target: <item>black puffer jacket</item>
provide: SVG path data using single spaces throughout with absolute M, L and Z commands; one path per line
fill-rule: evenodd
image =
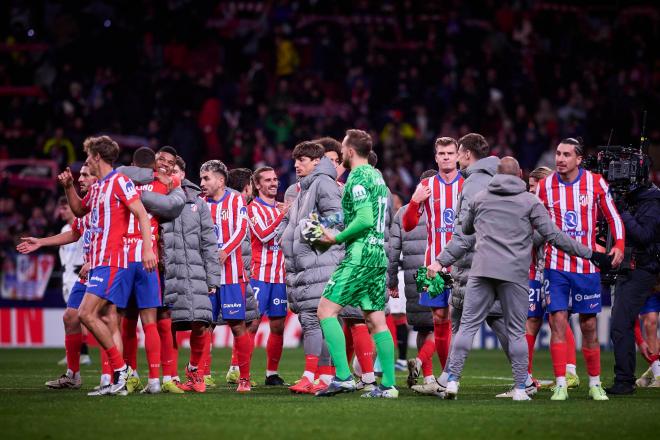
M 635 267 L 653 273 L 660 273 L 660 264 L 656 256 L 660 248 L 660 189 L 654 185 L 640 189 L 628 195 L 627 200 L 634 207 L 634 211 L 624 210 L 621 214 L 626 233 L 626 245 L 633 247 L 633 258 L 635 262 Z

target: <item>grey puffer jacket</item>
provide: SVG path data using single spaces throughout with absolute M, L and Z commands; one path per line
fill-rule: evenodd
M 220 269 L 217 242 L 209 209 L 206 204 L 199 196 L 201 191 L 199 187 L 187 180 L 183 180 L 182 186 L 186 199 L 184 208 L 180 216 L 172 221 L 161 224 L 164 249 L 163 255 L 164 271 L 164 303 L 172 305 L 172 320 L 178 329 L 187 329 L 192 321 L 212 322 L 212 308 L 208 293 L 210 289 L 220 286 Z M 150 194 L 149 198 L 161 195 Z
M 393 288 L 398 287 L 398 274 L 400 266 L 404 273 L 407 321 L 411 325 L 417 327 L 433 327 L 432 311 L 429 307 L 419 305 L 419 295 L 414 276 L 419 268 L 423 266 L 427 243 L 426 214 L 422 214 L 416 227 L 411 232 L 406 232 L 402 226 L 402 218 L 408 205 L 404 205 L 395 215 L 389 231 L 389 244 L 388 287 Z M 405 292 L 399 292 L 400 296 Z
M 462 232 L 461 221 L 467 214 L 470 203 L 478 193 L 486 188 L 492 178 L 496 174 L 500 159 L 494 156 L 490 156 L 479 160 L 465 170 L 464 175 L 466 179 L 459 195 L 456 224 L 454 232 L 450 241 L 442 251 L 438 259 L 441 265 L 446 266 L 452 265 L 452 275 L 454 279 L 454 285 L 452 289 L 451 302 L 453 307 L 462 309 L 463 301 L 473 256 L 476 239 L 475 235 L 467 235 Z
M 322 293 L 327 282 L 344 255 L 344 247 L 335 245 L 326 250 L 320 250 L 303 240 L 301 236 L 301 221 L 309 216 L 312 212 L 316 212 L 321 219 L 333 217 L 342 219 L 341 196 L 341 189 L 336 180 L 336 170 L 330 161 L 324 157 L 312 172 L 300 180 L 300 192 L 293 202 L 287 215 L 277 229 L 276 236 L 281 243 L 285 258 L 289 307 L 295 313 L 316 310 Z

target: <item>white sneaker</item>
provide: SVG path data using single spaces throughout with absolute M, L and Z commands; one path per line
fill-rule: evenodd
M 93 391 L 92 391 L 86 394 L 89 396 L 100 396 L 112 394 L 111 393 L 112 384 L 109 385 L 104 385 L 95 387 Z
M 640 378 L 636 380 L 636 386 L 641 388 L 648 387 L 653 383 L 654 379 L 652 371 L 650 367 L 643 373 L 643 374 Z
M 526 389 L 513 388 L 512 393 L 512 400 L 515 401 L 528 401 L 532 400 L 528 394 L 527 395 Z
M 125 396 L 128 395 L 127 384 L 128 378 L 131 377 L 133 372 L 130 366 L 126 366 L 123 370 L 117 371 L 114 372 L 114 380 L 112 385 L 111 385 L 109 394 Z
M 509 391 L 499 394 L 494 397 L 498 398 L 512 398 L 514 395 L 515 388 L 511 388 Z M 531 384 L 532 385 L 526 386 L 525 391 L 527 395 L 531 397 L 537 393 L 537 389 L 535 385 Z
M 82 386 L 82 381 L 80 377 L 76 379 L 67 375 L 68 374 L 62 374 L 59 378 L 45 383 L 46 386 L 51 389 L 78 389 Z
M 160 382 L 149 382 L 145 388 L 139 393 L 144 394 L 157 394 L 161 393 L 161 387 Z
M 653 388 L 660 388 L 660 376 L 656 376 L 653 381 L 648 387 Z
M 441 393 L 445 392 L 446 388 L 441 385 L 436 381 L 423 384 L 413 385 L 412 390 L 417 393 L 425 395 L 437 395 Z
M 407 361 L 404 359 L 397 359 L 395 363 L 395 370 L 398 371 L 407 371 Z
M 83 365 L 88 366 L 92 364 L 92 360 L 90 356 L 88 354 L 84 354 L 80 356 L 80 365 Z
M 448 381 L 446 389 L 444 392 L 444 399 L 449 400 L 456 400 L 457 398 L 458 391 L 459 387 L 459 385 L 457 381 Z
M 377 384 L 375 382 L 369 383 L 364 382 L 361 378 L 356 383 L 356 390 L 362 390 L 367 392 L 371 392 L 372 391 L 376 388 Z

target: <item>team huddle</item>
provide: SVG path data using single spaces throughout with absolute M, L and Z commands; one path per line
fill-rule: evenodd
M 112 167 L 119 154 L 118 144 L 106 136 L 88 138 L 83 145 L 88 157 L 78 178 L 82 199 L 68 169 L 57 177 L 67 196 L 59 202 L 71 221 L 58 236 L 44 238 L 24 237 L 17 250 L 26 254 L 45 246 L 78 245 L 80 256 L 66 260 L 78 280 L 65 279 L 66 310 L 64 315 L 67 373 L 45 385 L 54 389 L 81 388 L 80 360 L 85 331 L 91 333 L 100 344 L 103 370 L 99 385 L 88 395 L 108 395 L 201 392 L 216 385 L 211 370 L 214 326 L 228 324 L 233 336 L 232 360 L 225 379 L 243 394 L 256 385 L 251 368 L 254 336 L 262 316 L 269 318 L 265 386 L 289 386 L 290 392 L 321 397 L 360 390 L 365 398 L 397 398 L 395 340 L 387 299 L 400 297 L 398 274 L 403 267 L 405 291 L 411 324 L 418 332 L 418 356 L 407 361 L 408 385 L 417 393 L 452 399 L 457 397 L 462 369 L 478 325 L 487 320 L 512 365 L 515 387 L 499 396 L 528 401 L 540 385 L 532 376 L 533 347 L 546 312 L 550 323 L 552 363 L 556 380 L 552 400 L 567 400 L 568 389 L 579 384 L 575 363 L 575 341 L 568 322 L 569 313 L 579 314 L 583 353 L 589 378 L 589 398 L 608 400 L 600 381 L 600 348 L 596 327 L 601 305 L 599 268 L 619 265 L 623 258 L 625 229 L 603 178 L 580 167 L 583 146 L 573 138 L 563 140 L 556 149 L 556 171 L 541 167 L 530 174 L 528 195 L 516 159 L 488 156 L 489 148 L 482 135 L 471 133 L 458 140 L 440 136 L 433 145 L 438 170 L 425 172 L 409 204 L 395 211 L 393 197 L 378 169 L 370 135 L 362 130 L 348 130 L 342 143 L 327 137 L 298 144 L 292 151 L 298 182 L 287 189 L 282 202 L 276 200 L 280 183 L 273 167 L 228 170 L 221 160 L 209 160 L 200 167 L 200 187 L 186 179 L 186 165 L 173 147 L 135 150 L 132 166 Z M 298 314 L 306 360 L 300 379 L 291 386 L 278 374 L 287 312 Z M 515 201 L 528 214 L 510 235 L 529 228 L 528 238 L 507 237 L 507 226 L 484 236 L 490 194 Z M 417 288 L 412 272 L 424 267 L 428 280 L 450 272 L 454 284 L 437 294 Z M 145 387 L 137 374 L 137 319 L 142 323 L 149 376 Z M 190 331 L 190 354 L 183 381 L 178 377 L 177 331 Z M 608 255 L 600 253 L 596 241 L 597 217 L 605 216 L 615 241 Z M 657 341 L 649 339 L 647 385 L 660 382 Z M 435 378 L 432 361 L 436 351 L 443 371 Z M 491 292 L 484 280 L 495 280 L 496 285 Z M 658 297 L 651 297 L 647 309 L 656 306 Z M 484 248 L 492 252 L 484 263 Z M 348 171 L 345 184 L 338 180 Z

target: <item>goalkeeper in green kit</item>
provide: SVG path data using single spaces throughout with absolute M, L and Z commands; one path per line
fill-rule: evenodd
M 372 391 L 361 396 L 372 398 L 398 398 L 398 391 L 395 387 L 395 367 L 394 343 L 386 323 L 384 310 L 386 302 L 385 296 L 387 260 L 384 247 L 384 235 L 388 205 L 388 192 L 381 174 L 369 164 L 367 159 L 372 147 L 372 141 L 369 134 L 361 130 L 348 130 L 342 144 L 344 166 L 351 171 L 344 188 L 342 201 L 345 229 L 335 236 L 324 230 L 317 242 L 325 245 L 346 244 L 345 258 L 339 265 L 326 285 L 318 307 L 318 315 L 324 336 L 336 369 L 336 376 L 326 389 L 317 392 L 316 396 L 320 397 L 355 391 L 356 385 L 350 371 L 346 354 L 345 337 L 337 317 L 344 306 L 350 305 L 361 308 L 368 323 L 375 342 L 376 350 L 382 366 L 383 374 L 381 384 Z

